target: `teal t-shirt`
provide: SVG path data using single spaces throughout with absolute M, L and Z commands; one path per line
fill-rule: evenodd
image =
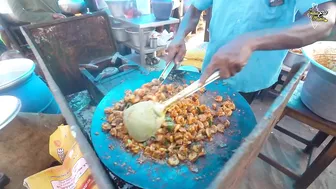
M 270 28 L 284 27 L 293 23 L 297 11 L 304 13 L 315 3 L 321 4 L 329 0 L 282 0 L 284 4 L 277 6 L 270 6 L 270 0 L 194 0 L 193 5 L 200 10 L 206 10 L 212 6 L 212 16 L 209 28 L 210 38 L 203 64 L 203 72 L 209 64 L 213 55 L 217 52 L 218 49 L 230 41 L 245 33 Z M 281 70 L 281 66 L 282 62 L 285 57 L 287 50 L 276 50 L 272 51 L 257 51 L 253 53 L 244 69 L 233 77 L 224 81 L 240 92 L 252 92 L 264 89 L 273 85 L 277 80 Z

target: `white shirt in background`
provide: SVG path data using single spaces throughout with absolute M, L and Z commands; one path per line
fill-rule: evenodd
M 11 14 L 12 12 L 7 2 L 7 0 L 0 0 L 0 13 L 5 14 Z
M 181 2 L 179 1 L 181 0 L 173 0 L 173 10 L 179 7 L 180 7 Z

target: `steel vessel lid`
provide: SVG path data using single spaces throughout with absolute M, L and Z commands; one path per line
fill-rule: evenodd
M 2 129 L 9 123 L 14 119 L 19 112 L 21 107 L 21 101 L 17 98 L 13 96 L 0 96 L 0 105 L 1 103 L 0 110 L 0 130 Z
M 16 59 L 12 59 L 8 60 L 0 61 L 0 90 L 2 90 L 14 85 L 26 79 L 30 76 L 31 76 L 34 71 L 35 67 L 35 65 L 33 61 L 29 59 L 22 58 L 18 58 Z

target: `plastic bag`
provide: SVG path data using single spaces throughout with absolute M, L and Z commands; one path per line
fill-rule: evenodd
M 160 46 L 165 46 L 169 44 L 169 40 L 173 37 L 174 33 L 172 32 L 168 33 L 167 30 L 165 30 L 161 33 L 159 33 L 155 31 L 152 32 L 150 37 L 159 39 L 157 41 L 157 45 Z
M 75 143 L 75 140 L 71 133 L 70 127 L 68 126 L 59 126 L 57 130 L 50 136 L 49 145 L 49 152 L 51 156 L 52 156 L 61 163 L 63 163 L 65 156 L 67 153 Z
M 79 146 L 71 134 L 70 126 L 59 126 L 58 128 L 50 137 L 49 145 L 50 149 L 50 154 L 63 164 L 59 166 L 52 167 L 29 177 L 24 180 L 24 186 L 29 189 L 41 189 L 39 188 L 48 189 L 99 189 L 94 180 L 90 169 L 80 150 Z

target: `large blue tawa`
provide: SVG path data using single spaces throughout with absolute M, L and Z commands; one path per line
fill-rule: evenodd
M 158 78 L 161 72 L 151 72 L 148 76 L 136 71 L 131 74 L 127 75 L 121 83 L 108 93 L 98 105 L 93 117 L 92 124 L 91 133 L 93 145 L 98 156 L 105 166 L 114 174 L 130 184 L 147 189 L 159 189 L 163 188 L 172 189 L 176 188 L 187 189 L 202 189 L 207 188 L 244 140 L 250 133 L 256 125 L 256 119 L 249 105 L 241 95 L 230 88 L 222 84 L 224 82 L 216 82 L 209 85 L 206 88 L 208 92 L 201 97 L 201 102 L 211 105 L 213 98 L 217 93 L 225 98 L 231 98 L 234 102 L 237 109 L 229 119 L 231 123 L 230 128 L 226 130 L 224 134 L 216 134 L 213 141 L 206 144 L 206 156 L 198 159 L 192 169 L 194 171 L 198 169 L 197 173 L 191 171 L 189 166 L 184 164 L 176 167 L 169 166 L 165 163 L 158 163 L 148 160 L 141 164 L 138 163 L 139 155 L 133 155 L 125 150 L 120 142 L 108 134 L 102 131 L 101 126 L 105 118 L 104 109 L 111 106 L 115 103 L 124 98 L 124 91 L 129 90 L 134 90 L 141 87 L 145 83 L 149 82 L 154 78 Z M 201 76 L 197 73 L 176 71 L 172 74 L 182 82 L 196 81 Z

